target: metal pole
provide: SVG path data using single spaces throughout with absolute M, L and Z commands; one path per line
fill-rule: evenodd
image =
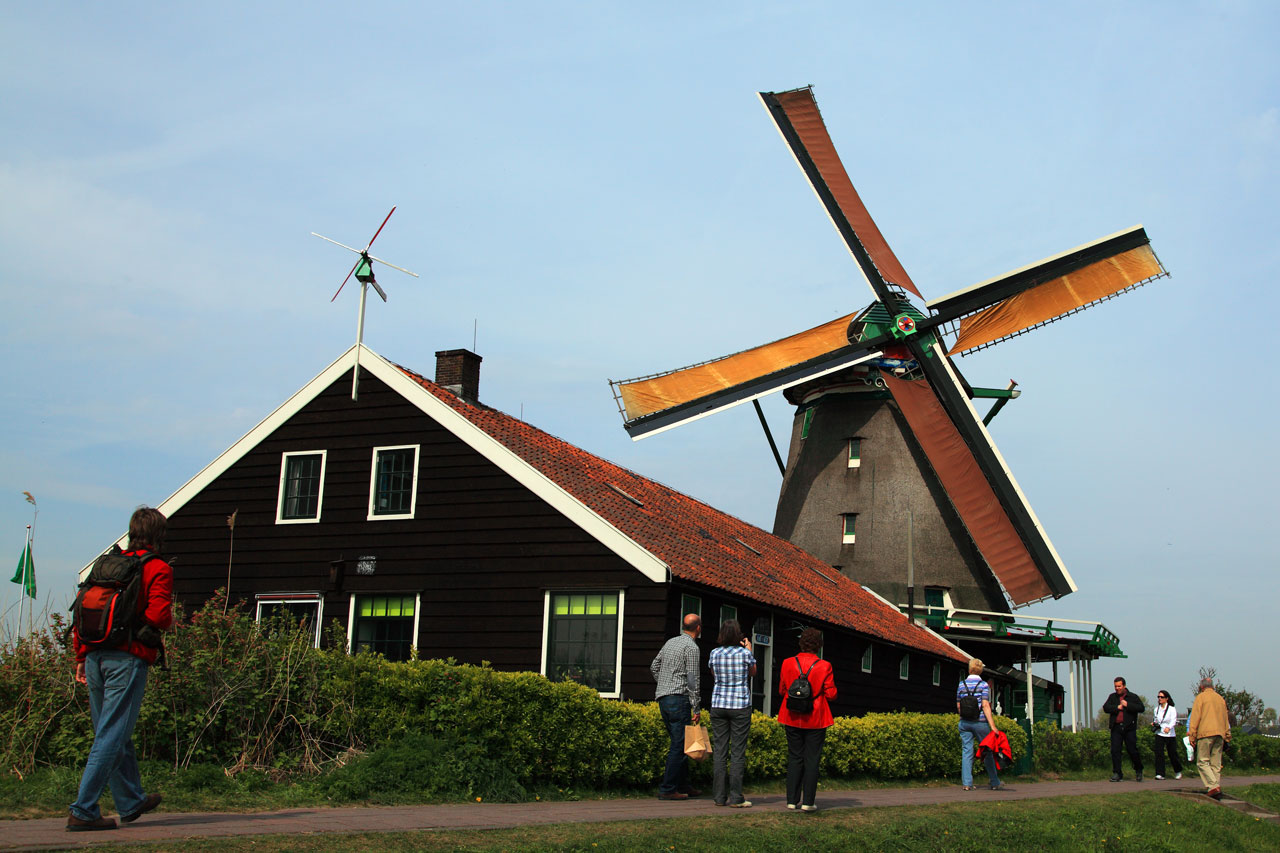
M 1078 686 L 1077 681 L 1077 673 L 1074 658 L 1074 651 L 1069 645 L 1067 662 L 1068 668 L 1068 681 L 1070 682 L 1071 698 L 1071 709 L 1072 729 L 1073 733 L 1078 732 L 1077 693 Z
M 908 514 L 907 572 L 908 614 L 910 622 L 914 623 L 914 575 L 913 552 L 913 512 L 909 509 Z
M 774 439 L 769 428 L 763 412 L 758 400 L 752 400 L 753 404 L 781 474 L 785 475 L 785 465 L 781 457 Z
M 366 282 L 361 282 L 361 289 L 359 302 L 357 334 L 355 361 L 353 370 L 352 401 L 358 400 L 359 357 L 362 344 L 367 290 L 368 286 Z
M 1030 642 L 1026 646 L 1026 669 L 1027 699 L 1027 714 L 1029 725 L 1034 726 L 1034 702 L 1032 676 L 1032 648 Z

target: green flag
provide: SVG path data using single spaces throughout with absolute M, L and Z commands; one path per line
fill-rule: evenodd
M 31 552 L 30 544 L 28 542 L 20 559 L 15 574 L 11 580 L 11 582 L 23 585 L 25 593 L 32 599 L 36 599 L 36 589 L 34 561 Z

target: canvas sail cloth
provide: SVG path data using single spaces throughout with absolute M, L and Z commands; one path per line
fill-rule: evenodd
M 643 379 L 620 382 L 618 388 L 627 421 L 684 404 L 803 363 L 849 345 L 847 328 L 854 315 L 850 314 L 780 340 L 698 365 Z
M 883 371 L 881 375 L 961 520 L 977 548 L 1015 607 L 1056 595 L 984 474 L 975 456 L 944 409 L 938 396 L 925 380 L 904 380 Z
M 1143 245 L 1119 253 L 1031 287 L 961 319 L 955 342 L 948 352 L 955 354 L 994 343 L 1023 331 L 1051 321 L 1165 273 L 1150 245 Z M 945 299 L 930 304 L 930 308 L 938 308 Z

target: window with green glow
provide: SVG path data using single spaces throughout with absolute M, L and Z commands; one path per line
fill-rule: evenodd
M 620 630 L 620 594 L 616 592 L 550 592 L 545 676 L 552 680 L 572 680 L 604 693 L 617 693 L 617 655 Z
M 356 597 L 355 608 L 355 623 L 352 633 L 352 652 L 357 653 L 365 651 L 383 654 L 388 660 L 401 661 L 409 659 L 415 624 L 415 595 L 361 595 Z

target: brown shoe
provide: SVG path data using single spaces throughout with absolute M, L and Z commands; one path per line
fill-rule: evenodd
M 658 795 L 658 800 L 687 800 L 690 795 L 680 792 L 660 793 Z
M 154 793 L 147 796 L 140 807 L 135 811 L 127 815 L 120 815 L 121 822 L 128 823 L 135 821 L 144 814 L 153 810 L 162 802 L 162 794 L 158 793 Z
M 1222 800 L 1222 792 L 1220 787 L 1214 787 L 1207 792 L 1207 796 L 1216 800 Z
M 680 791 L 689 797 L 694 798 L 702 796 L 703 790 L 690 787 Z
M 117 829 L 117 823 L 114 819 L 101 817 L 95 820 L 86 820 L 78 818 L 75 814 L 70 814 L 66 824 L 66 831 L 87 831 L 110 830 Z

